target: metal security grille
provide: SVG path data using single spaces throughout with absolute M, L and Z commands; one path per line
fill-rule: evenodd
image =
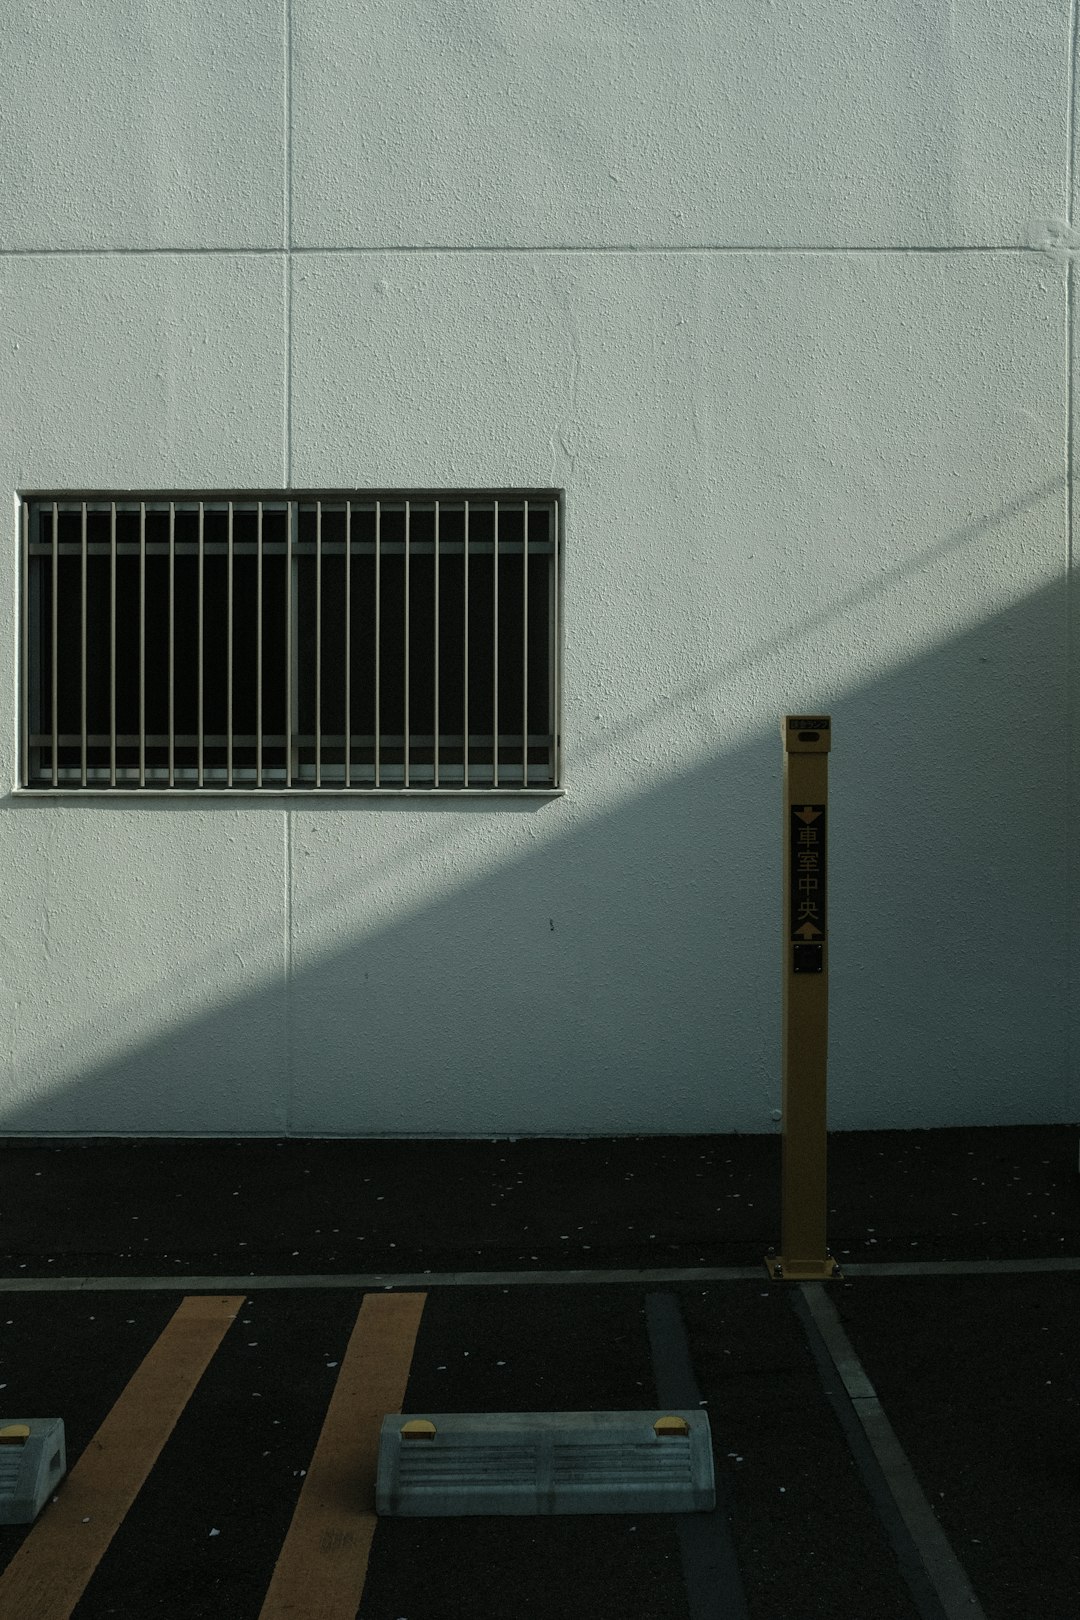
M 551 790 L 559 785 L 559 501 L 553 494 L 476 494 L 450 496 L 152 497 L 27 498 L 22 504 L 22 751 L 24 787 L 51 790 L 316 791 Z

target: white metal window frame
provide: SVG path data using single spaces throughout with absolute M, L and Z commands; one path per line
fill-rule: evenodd
M 469 797 L 491 799 L 549 798 L 563 796 L 563 657 L 565 517 L 564 491 L 556 489 L 387 490 L 358 488 L 342 490 L 195 490 L 111 491 L 89 490 L 20 490 L 16 495 L 20 566 L 19 593 L 19 781 L 14 791 L 20 796 L 39 797 L 168 799 L 247 798 L 249 802 L 275 798 L 368 800 L 372 798 L 417 799 Z M 204 779 L 196 782 L 172 779 L 164 787 L 149 778 L 140 760 L 145 749 L 145 727 L 140 741 L 139 781 L 122 780 L 114 763 L 118 739 L 113 721 L 111 781 L 104 783 L 88 780 L 85 718 L 82 737 L 83 779 L 76 783 L 60 779 L 56 764 L 59 737 L 56 715 L 56 586 L 52 593 L 52 781 L 31 781 L 30 695 L 32 686 L 30 613 L 31 537 L 34 509 L 53 507 L 53 576 L 56 580 L 57 510 L 111 507 L 114 537 L 116 512 L 166 507 L 198 508 L 200 513 L 211 508 L 288 508 L 289 556 L 297 542 L 297 516 L 301 507 L 380 506 L 404 510 L 407 536 L 410 508 L 471 508 L 495 509 L 496 536 L 500 503 L 508 507 L 525 506 L 523 549 L 528 546 L 528 503 L 547 506 L 552 512 L 548 656 L 551 780 L 541 784 L 529 783 L 528 748 L 538 740 L 525 731 L 521 740 L 526 754 L 521 781 L 500 780 L 498 759 L 499 735 L 497 697 L 493 739 L 493 781 L 472 781 L 469 759 L 468 697 L 465 701 L 463 781 L 440 781 L 436 765 L 435 780 L 421 785 L 409 781 L 408 746 L 405 750 L 404 781 L 387 783 L 379 779 L 377 721 L 375 782 L 348 781 L 329 785 L 316 777 L 315 782 L 294 780 L 288 767 L 285 782 L 263 781 L 261 785 L 237 780 L 222 787 Z M 468 567 L 469 544 L 465 542 L 464 660 L 467 668 L 469 650 Z M 82 618 L 86 620 L 85 545 L 83 541 Z M 493 659 L 498 661 L 498 613 L 495 609 Z M 230 595 L 229 623 L 232 627 L 232 545 L 229 549 Z M 405 667 L 408 671 L 408 618 L 406 614 Z M 497 588 L 499 544 L 496 540 L 494 567 Z M 407 591 L 409 543 L 406 538 L 405 578 Z M 295 670 L 289 665 L 289 683 L 295 691 Z M 522 566 L 523 582 L 527 593 L 528 567 Z M 113 591 L 115 596 L 115 544 L 113 540 Z M 378 685 L 376 676 L 375 704 L 378 717 Z M 438 758 L 438 730 L 434 748 Z

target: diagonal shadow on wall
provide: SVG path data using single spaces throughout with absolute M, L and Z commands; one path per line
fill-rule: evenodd
M 147 992 L 132 997 L 119 982 L 72 1044 L 26 1041 L 12 1048 L 2 1126 L 8 1134 L 563 1135 L 770 1130 L 779 1092 L 780 743 L 777 720 L 750 702 L 745 725 L 736 710 L 756 665 L 776 690 L 775 661 L 791 660 L 791 706 L 833 711 L 831 1121 L 845 1128 L 1068 1121 L 1080 1113 L 1069 1053 L 1066 587 L 1055 583 L 854 685 L 808 688 L 800 660 L 808 641 L 844 637 L 844 614 L 895 611 L 913 577 L 902 568 L 668 696 L 626 728 L 589 745 L 622 768 L 618 794 L 590 791 L 593 759 L 568 745 L 569 799 L 550 802 L 305 803 L 283 813 L 281 801 L 253 808 L 279 828 L 293 886 L 282 885 L 283 969 L 237 995 L 229 989 L 244 929 L 198 961 L 197 1013 L 162 1027 Z M 677 775 L 633 774 L 640 741 L 687 709 L 729 741 Z M 93 817 L 100 861 L 114 859 L 110 827 L 128 808 L 9 798 L 8 815 Z M 84 948 L 109 955 L 111 927 L 140 902 L 119 863 L 110 877 L 121 898 L 116 917 Z M 483 854 L 492 819 L 521 831 L 507 860 Z M 465 882 L 445 851 L 473 841 L 482 852 Z M 168 828 L 191 804 L 153 802 L 138 811 Z M 958 556 L 980 541 L 978 524 L 937 549 Z M 414 872 L 397 905 L 398 858 Z M 1050 491 L 1041 489 L 1002 517 L 1034 505 Z

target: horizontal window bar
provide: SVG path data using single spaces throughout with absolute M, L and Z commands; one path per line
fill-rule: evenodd
M 143 552 L 137 540 L 118 540 L 115 550 L 118 557 L 139 557 Z M 79 541 L 60 540 L 55 550 L 61 557 L 81 557 L 84 549 Z M 177 538 L 173 548 L 173 555 L 197 557 L 199 549 L 197 541 Z M 410 557 L 433 556 L 436 548 L 431 541 L 411 540 L 409 547 Z M 110 557 L 113 549 L 106 541 L 88 541 L 85 550 L 87 557 Z M 462 555 L 466 547 L 462 542 L 448 538 L 439 541 L 439 556 Z M 257 556 L 259 549 L 257 541 L 234 539 L 233 555 Z M 228 556 L 228 541 L 204 540 L 203 556 Z M 552 542 L 529 539 L 527 549 L 529 556 L 551 555 L 555 549 Z M 145 548 L 146 556 L 170 556 L 169 541 L 148 539 Z M 472 539 L 468 547 L 470 556 L 492 556 L 494 551 L 493 542 Z M 349 547 L 350 555 L 375 555 L 376 542 L 354 539 Z M 286 542 L 265 539 L 261 554 L 283 556 L 290 550 Z M 501 539 L 498 550 L 500 556 L 521 556 L 522 541 Z M 385 539 L 379 548 L 383 557 L 405 555 L 404 543 Z M 30 557 L 51 557 L 54 553 L 52 542 L 35 542 L 27 548 Z M 293 545 L 291 555 L 315 558 L 315 543 L 301 539 Z M 321 554 L 343 556 L 346 548 L 342 541 L 324 540 Z

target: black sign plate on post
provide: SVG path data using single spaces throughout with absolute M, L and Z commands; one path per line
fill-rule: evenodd
M 793 945 L 793 972 L 823 972 L 823 946 L 826 935 L 826 893 L 827 871 L 826 842 L 826 809 L 824 805 L 807 804 L 791 806 L 790 841 L 790 934 Z

